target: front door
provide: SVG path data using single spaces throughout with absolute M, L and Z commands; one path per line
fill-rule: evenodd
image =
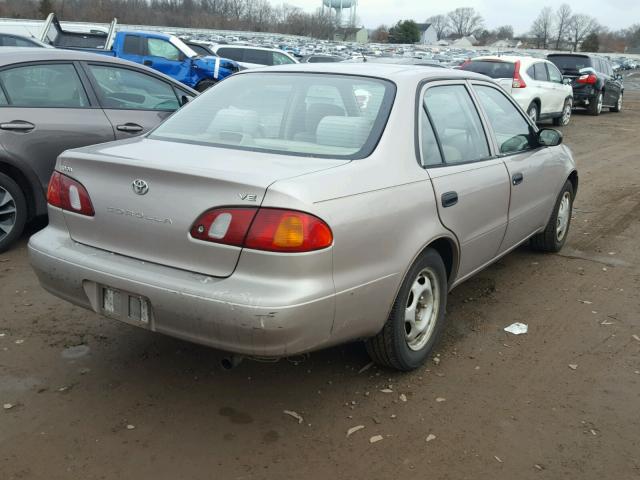
M 171 84 L 151 74 L 131 68 L 117 66 L 109 64 L 84 64 L 105 112 L 111 123 L 118 139 L 127 138 L 144 133 L 155 127 L 172 113 L 179 108 L 179 101 L 174 88 Z
M 14 159 L 32 168 L 39 178 L 43 188 L 46 189 L 58 155 L 64 150 L 114 140 L 114 133 L 110 123 L 101 109 L 91 103 L 74 64 L 70 63 L 44 62 L 6 68 L 0 71 L 0 82 L 3 88 L 0 92 L 0 143 Z
M 461 247 L 459 273 L 460 278 L 466 277 L 495 258 L 506 231 L 510 189 L 507 169 L 500 158 L 492 158 L 487 137 L 469 91 L 464 82 L 452 83 L 430 85 L 424 93 L 423 99 L 421 125 L 422 161 L 431 178 L 440 217 L 443 224 L 456 235 Z
M 554 159 L 550 149 L 539 146 L 535 129 L 520 112 L 512 101 L 499 89 L 491 85 L 473 82 L 473 90 L 492 130 L 497 144 L 496 148 L 503 160 L 508 172 L 511 188 L 508 225 L 505 237 L 500 248 L 501 253 L 522 242 L 541 229 L 547 222 L 555 200 L 557 181 L 561 164 L 554 168 Z

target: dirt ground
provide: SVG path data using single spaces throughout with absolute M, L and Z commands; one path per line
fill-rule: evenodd
M 447 332 L 434 361 L 409 375 L 372 367 L 359 374 L 369 361 L 361 345 L 349 345 L 278 363 L 245 362 L 230 372 L 219 368 L 221 353 L 105 319 L 50 296 L 41 289 L 27 263 L 26 239 L 0 259 L 0 403 L 15 405 L 0 411 L 0 479 L 8 479 L 366 479 L 640 479 L 640 93 L 627 93 L 624 113 L 591 117 L 577 112 L 564 132 L 566 143 L 572 147 L 580 167 L 580 186 L 568 245 L 560 255 L 541 255 L 522 247 L 456 290 L 449 297 Z M 514 337 L 502 329 L 515 321 L 529 324 L 529 334 Z M 282 411 L 293 410 L 305 418 L 301 423 Z M 347 438 L 348 428 L 365 426 Z M 373 435 L 381 435 L 383 440 L 370 444 Z

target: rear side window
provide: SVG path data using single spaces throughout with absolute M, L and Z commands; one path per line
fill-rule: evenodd
M 501 154 L 512 154 L 531 149 L 534 144 L 533 135 L 533 129 L 516 108 L 501 91 L 491 87 L 479 85 L 475 85 L 474 88 L 478 96 L 479 101 L 486 114 L 499 146 L 499 150 Z
M 41 64 L 13 68 L 1 71 L 0 78 L 6 92 L 9 105 L 17 107 L 65 108 L 80 108 L 87 107 L 89 103 L 83 86 L 74 66 L 70 64 Z
M 534 72 L 534 76 L 533 78 L 538 81 L 547 81 L 549 80 L 546 69 L 544 63 L 537 63 L 533 65 Z
M 217 50 L 217 54 L 221 57 L 236 61 L 243 61 L 244 57 L 244 49 L 228 48 L 221 48 Z
M 144 40 L 142 37 L 131 35 L 126 35 L 124 41 L 123 50 L 125 54 L 136 55 L 144 55 Z
M 249 150 L 293 156 L 358 159 L 368 156 L 377 144 L 386 123 L 395 92 L 394 85 L 387 81 L 363 77 L 320 74 L 266 73 L 256 72 L 231 77 L 218 85 L 209 93 L 195 99 L 151 133 L 151 138 L 243 150 Z
M 244 62 L 257 64 L 270 66 L 274 64 L 274 60 L 272 52 L 260 50 L 250 49 L 246 49 L 244 57 Z
M 172 111 L 179 109 L 179 102 L 171 85 L 150 75 L 124 68 L 89 64 L 89 69 L 95 81 L 101 101 L 103 107 L 109 109 L 129 109 Z
M 459 68 L 461 69 L 478 73 L 483 74 L 492 78 L 513 78 L 515 70 L 515 64 L 501 61 L 472 61 L 463 65 Z
M 443 162 L 442 157 L 434 131 L 430 121 L 423 106 L 421 110 L 421 137 L 420 139 L 421 143 L 422 165 L 425 167 L 441 165 Z
M 445 162 L 449 164 L 463 163 L 481 160 L 490 156 L 488 144 L 478 113 L 465 86 L 461 85 L 433 86 L 426 91 L 424 98 L 424 105 L 431 119 L 442 149 Z
M 14 47 L 33 47 L 37 45 L 32 42 L 17 37 L 9 36 L 2 36 L 0 39 L 0 43 L 2 46 L 9 47 L 13 46 Z

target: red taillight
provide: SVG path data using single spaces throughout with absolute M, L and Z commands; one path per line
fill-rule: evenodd
M 191 236 L 196 239 L 229 245 L 240 246 L 251 249 L 276 252 L 298 253 L 319 250 L 329 247 L 333 241 L 333 235 L 328 225 L 320 219 L 314 216 L 303 212 L 280 209 L 265 208 L 261 209 L 251 208 L 218 208 L 206 212 L 196 221 L 191 229 Z
M 220 208 L 208 211 L 199 217 L 191 229 L 191 236 L 196 239 L 218 243 L 243 247 L 245 237 L 253 219 L 257 211 L 257 208 Z
M 76 213 L 87 216 L 94 216 L 95 213 L 88 193 L 84 186 L 75 180 L 60 173 L 55 170 L 48 185 L 47 200 L 50 205 L 57 207 Z
M 597 76 L 593 74 L 584 74 L 586 75 L 582 75 L 577 79 L 577 83 L 584 84 L 596 84 L 597 82 Z
M 512 84 L 513 89 L 514 88 L 526 88 L 526 83 L 522 77 L 520 73 L 520 69 L 521 63 L 519 60 L 515 62 L 514 73 Z

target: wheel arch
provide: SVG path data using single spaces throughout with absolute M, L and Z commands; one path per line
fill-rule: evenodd
M 574 193 L 574 199 L 576 195 L 577 194 L 579 182 L 577 170 L 574 170 L 569 174 L 568 179 L 572 184 Z

